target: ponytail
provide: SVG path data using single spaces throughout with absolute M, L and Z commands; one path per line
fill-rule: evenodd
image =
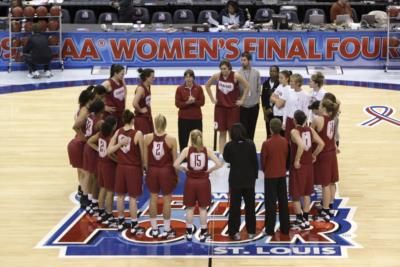
M 204 145 L 203 146 L 202 132 L 199 130 L 195 129 L 190 132 L 190 137 L 193 148 L 194 146 L 198 151 L 202 149 L 203 149 Z
M 167 121 L 164 115 L 159 114 L 155 117 L 154 122 L 156 130 L 158 133 L 166 131 L 165 130 L 167 125 Z
M 110 70 L 110 78 L 112 78 L 115 74 L 120 72 L 124 70 L 124 67 L 122 65 L 118 64 L 112 64 Z
M 139 74 L 139 76 L 142 82 L 146 81 L 146 79 L 150 77 L 154 72 L 154 69 L 146 68 L 147 69 L 140 68 L 137 70 Z
M 324 84 L 325 79 L 324 75 L 320 72 L 319 71 L 317 72 L 311 76 L 311 80 L 315 83 L 316 83 L 319 88 L 321 88 Z
M 335 103 L 328 99 L 323 99 L 322 102 L 322 106 L 326 111 L 331 119 L 334 119 L 336 116 L 339 110 L 339 104 L 337 103 Z
M 89 101 L 93 99 L 95 95 L 93 91 L 94 87 L 95 86 L 91 85 L 86 88 L 86 89 L 81 92 L 78 99 L 79 105 L 81 107 L 85 106 Z
M 127 109 L 123 112 L 122 119 L 124 124 L 130 124 L 132 120 L 133 120 L 135 116 L 134 117 L 134 113 Z

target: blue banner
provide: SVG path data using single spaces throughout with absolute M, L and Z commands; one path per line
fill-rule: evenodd
M 262 66 L 276 64 L 282 66 L 302 66 L 335 65 L 346 67 L 383 67 L 386 57 L 388 43 L 390 56 L 396 58 L 400 57 L 400 39 L 392 38 L 387 42 L 386 32 L 381 31 L 301 32 L 283 31 L 281 32 L 233 32 L 211 33 L 188 33 L 178 32 L 174 33 L 154 32 L 129 33 L 123 32 L 64 32 L 62 40 L 62 53 L 66 68 L 90 67 L 94 65 L 109 65 L 113 63 L 120 63 L 131 67 L 145 66 L 171 67 L 216 66 L 221 59 L 226 58 L 230 60 L 235 64 L 239 64 L 241 51 L 250 51 L 253 55 L 253 66 Z M 2 69 L 7 67 L 10 57 L 10 49 L 8 33 L 0 33 L 0 65 Z M 13 49 L 12 54 L 16 61 L 22 61 L 22 49 Z M 14 62 L 13 66 L 17 68 L 22 66 L 23 62 Z M 13 40 L 14 44 L 23 43 L 18 40 Z M 54 49 L 56 58 L 56 46 Z

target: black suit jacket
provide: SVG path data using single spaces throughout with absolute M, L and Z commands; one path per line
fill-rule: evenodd
M 47 36 L 44 35 L 39 33 L 34 33 L 28 40 L 27 44 L 25 45 L 23 49 L 23 53 L 27 55 L 30 55 L 32 60 L 31 60 L 33 64 L 49 64 L 51 60 L 52 56 L 52 52 L 49 46 Z
M 269 82 L 270 80 L 270 78 L 269 78 L 263 83 L 262 90 L 261 99 L 263 108 L 268 109 L 268 108 L 272 108 L 272 106 L 270 102 L 270 98 L 272 94 L 278 86 L 279 85 L 279 81 L 275 81 L 275 82 L 272 88 L 271 87 Z

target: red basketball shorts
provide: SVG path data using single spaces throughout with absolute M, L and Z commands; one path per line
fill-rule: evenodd
M 215 130 L 221 131 L 225 131 L 229 130 L 232 126 L 234 124 L 240 122 L 240 108 L 238 107 L 229 108 L 217 106 L 215 106 L 214 115 L 214 126 Z
M 120 194 L 127 194 L 131 197 L 136 198 L 140 196 L 143 192 L 142 188 L 143 184 L 142 179 L 143 174 L 141 166 L 128 165 L 124 165 L 118 164 L 116 170 L 115 189 L 115 193 Z
M 87 144 L 86 143 L 84 147 L 83 158 L 83 169 L 87 171 L 92 174 L 96 174 L 97 170 L 97 164 L 98 156 L 98 152 L 93 149 Z
M 113 192 L 115 187 L 116 164 L 115 162 L 109 161 L 100 160 L 98 161 L 97 170 L 97 179 L 99 187 L 103 187 L 107 190 Z
M 290 195 L 293 199 L 297 199 L 303 196 L 308 196 L 312 194 L 313 192 L 313 164 L 302 164 L 300 168 L 299 169 L 295 169 L 294 167 L 291 168 L 289 178 L 289 191 Z
M 339 179 L 338 166 L 336 151 L 334 150 L 332 151 L 324 152 L 319 154 L 315 163 L 314 164 L 314 183 L 317 185 L 327 186 L 329 184 L 338 182 Z
M 167 195 L 171 194 L 174 190 L 177 184 L 177 178 L 175 170 L 172 166 L 164 167 L 151 167 L 150 165 L 147 175 L 146 180 L 146 184 L 150 192 L 154 194 L 158 194 L 161 190 L 162 195 Z
M 184 191 L 183 202 L 186 207 L 194 207 L 197 201 L 199 207 L 205 208 L 211 204 L 211 184 L 209 179 L 196 179 L 187 177 L 184 187 Z
M 67 148 L 70 164 L 75 168 L 83 168 L 83 154 L 85 143 L 85 142 L 78 139 L 79 138 L 73 138 L 68 144 Z

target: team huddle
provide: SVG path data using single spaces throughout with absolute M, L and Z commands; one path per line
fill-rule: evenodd
M 134 112 L 126 108 L 127 89 L 124 79 L 124 67 L 117 64 L 112 65 L 109 78 L 100 85 L 90 86 L 79 94 L 79 109 L 75 117 L 73 128 L 77 135 L 68 143 L 68 154 L 71 165 L 77 169 L 79 186 L 80 206 L 90 215 L 96 217 L 98 222 L 121 230 L 130 229 L 131 234 L 143 234 L 145 230 L 139 226 L 137 200 L 143 193 L 143 185 L 151 192 L 149 209 L 152 237 L 169 239 L 175 237 L 175 230 L 170 226 L 172 194 L 178 183 L 179 171 L 186 173 L 183 200 L 186 210 L 186 238 L 191 241 L 196 229 L 193 223 L 195 206 L 199 206 L 200 220 L 200 241 L 204 241 L 211 237 L 207 228 L 207 212 L 212 200 L 209 174 L 227 164 L 231 164 L 229 181 L 231 194 L 238 192 L 233 177 L 237 167 L 233 156 L 234 146 L 231 142 L 240 144 L 239 151 L 243 150 L 242 143 L 248 144 L 249 162 L 251 170 L 243 176 L 251 176 L 255 181 L 259 167 L 265 174 L 265 202 L 266 212 L 265 233 L 272 236 L 276 230 L 276 201 L 279 203 L 280 233 L 288 234 L 290 229 L 286 183 L 287 171 L 289 171 L 289 192 L 295 207 L 296 219 L 291 226 L 301 230 L 310 229 L 310 197 L 316 184 L 322 186 L 321 208 L 315 220 L 329 221 L 334 215 L 333 204 L 338 178 L 338 167 L 336 155 L 338 151 L 338 138 L 337 131 L 339 104 L 334 95 L 322 90 L 324 76 L 320 73 L 312 75 L 310 85 L 313 89 L 311 95 L 302 90 L 303 78 L 298 74 L 292 74 L 273 65 L 270 70 L 270 78 L 264 83 L 262 94 L 259 73 L 250 67 L 251 55 L 245 52 L 242 56 L 243 71 L 234 72 L 230 62 L 226 60 L 220 61 L 220 71 L 212 76 L 205 85 L 208 95 L 215 106 L 214 119 L 215 130 L 219 131 L 219 151 L 224 158 L 219 157 L 203 144 L 201 108 L 204 104 L 204 96 L 202 88 L 194 82 L 194 72 L 188 69 L 184 74 L 184 84 L 177 88 L 174 104 L 178 107 L 179 155 L 177 139 L 166 132 L 167 118 L 159 113 L 153 120 L 151 108 L 151 86 L 155 78 L 153 69 L 138 69 L 140 82 L 136 88 L 132 105 Z M 256 150 L 253 142 L 255 126 L 254 121 L 248 123 L 246 118 L 254 119 L 250 112 L 256 111 L 258 116 L 258 101 L 261 95 L 268 98 L 268 106 L 262 105 L 266 122 L 268 139 L 262 144 L 260 158 L 261 166 L 258 166 Z M 239 192 L 239 203 L 242 193 L 247 208 L 255 207 L 249 204 L 254 198 L 254 182 L 249 185 L 239 185 L 251 189 Z M 239 240 L 237 216 L 233 214 L 229 219 L 236 222 L 229 222 L 229 234 L 233 240 Z M 159 228 L 157 222 L 158 197 L 162 195 L 163 232 Z M 256 225 L 253 212 L 246 213 L 246 224 Z M 129 218 L 125 218 L 125 196 L 129 197 Z M 255 236 L 255 226 L 247 228 L 250 239 Z M 114 194 L 117 199 L 117 217 L 113 212 Z M 216 83 L 216 93 L 212 94 L 211 87 Z M 227 144 L 227 132 L 231 141 Z M 248 101 L 255 101 L 254 105 Z

